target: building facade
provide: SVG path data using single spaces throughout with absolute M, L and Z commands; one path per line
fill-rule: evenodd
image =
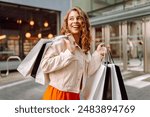
M 89 15 L 92 28 L 92 34 L 95 42 L 93 48 L 95 48 L 100 42 L 104 42 L 106 46 L 110 47 L 111 51 L 112 54 L 116 64 L 120 65 L 120 67 L 124 70 L 129 70 L 146 72 L 150 72 L 150 52 L 149 48 L 150 44 L 150 32 L 149 34 L 150 26 L 150 0 L 88 0 L 91 5 L 91 6 L 87 5 L 87 7 L 82 4 L 79 3 L 79 0 L 75 0 L 74 3 L 73 5 L 83 7 L 83 9 L 87 11 L 88 15 Z M 78 1 L 78 4 L 75 2 L 76 1 Z
M 45 0 L 44 2 L 40 0 L 0 0 L 0 70 L 5 70 L 8 58 L 14 56 L 14 57 L 23 59 L 37 42 L 38 42 L 39 39 L 44 38 L 51 38 L 59 34 L 62 21 L 64 16 L 68 10 L 70 8 L 71 4 L 70 0 Z M 15 68 L 13 64 L 8 66 L 12 66 L 13 67 L 8 69 L 12 69 Z M 14 64 L 15 62 L 11 63 Z

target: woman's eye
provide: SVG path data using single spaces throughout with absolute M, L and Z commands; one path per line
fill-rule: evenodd
M 69 18 L 69 20 L 74 20 L 74 18 Z
M 76 18 L 79 19 L 83 19 L 80 17 Z
M 75 17 L 77 18 L 73 17 L 70 17 L 69 20 L 74 21 L 72 20 L 76 20 L 75 19 L 79 21 L 80 20 L 82 20 L 82 17 Z
M 82 17 L 78 17 L 77 20 L 82 20 Z

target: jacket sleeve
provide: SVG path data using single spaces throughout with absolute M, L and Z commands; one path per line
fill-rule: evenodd
M 102 62 L 103 57 L 96 51 L 92 54 L 93 55 L 89 57 L 90 59 L 88 65 L 88 69 L 87 67 L 88 71 L 88 76 L 90 76 L 94 73 L 95 73 L 97 69 L 98 69 Z
M 59 70 L 63 68 L 73 61 L 76 60 L 75 56 L 67 49 L 66 49 L 64 45 L 64 41 L 62 40 L 60 41 L 55 43 L 49 46 L 45 53 L 45 54 L 42 59 L 41 62 L 41 67 L 44 73 L 48 73 L 53 72 Z

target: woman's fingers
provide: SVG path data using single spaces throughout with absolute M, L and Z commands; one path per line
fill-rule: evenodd
M 104 43 L 102 43 L 97 46 L 97 51 L 100 51 L 102 47 L 106 47 L 104 45 Z
M 97 50 L 100 54 L 101 56 L 105 56 L 106 52 L 107 54 L 107 49 L 104 45 L 104 43 L 102 43 L 98 45 Z
M 64 42 L 65 41 L 66 48 L 71 52 L 74 52 L 75 50 L 75 45 L 74 44 L 69 41 L 71 40 L 66 40 L 65 38 Z
M 100 47 L 104 47 L 104 43 L 101 43 L 100 45 L 99 43 Z

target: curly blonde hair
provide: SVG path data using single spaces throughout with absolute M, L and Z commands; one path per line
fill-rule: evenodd
M 84 53 L 87 53 L 90 49 L 91 37 L 90 30 L 90 26 L 89 19 L 87 15 L 82 9 L 78 7 L 73 7 L 75 8 L 70 9 L 64 18 L 64 20 L 61 30 L 61 34 L 63 34 L 63 35 L 71 32 L 69 31 L 68 26 L 68 22 L 67 24 L 68 20 L 68 17 L 71 11 L 77 11 L 80 16 L 81 16 L 83 20 L 81 34 L 81 45 L 79 45 L 82 49 Z

